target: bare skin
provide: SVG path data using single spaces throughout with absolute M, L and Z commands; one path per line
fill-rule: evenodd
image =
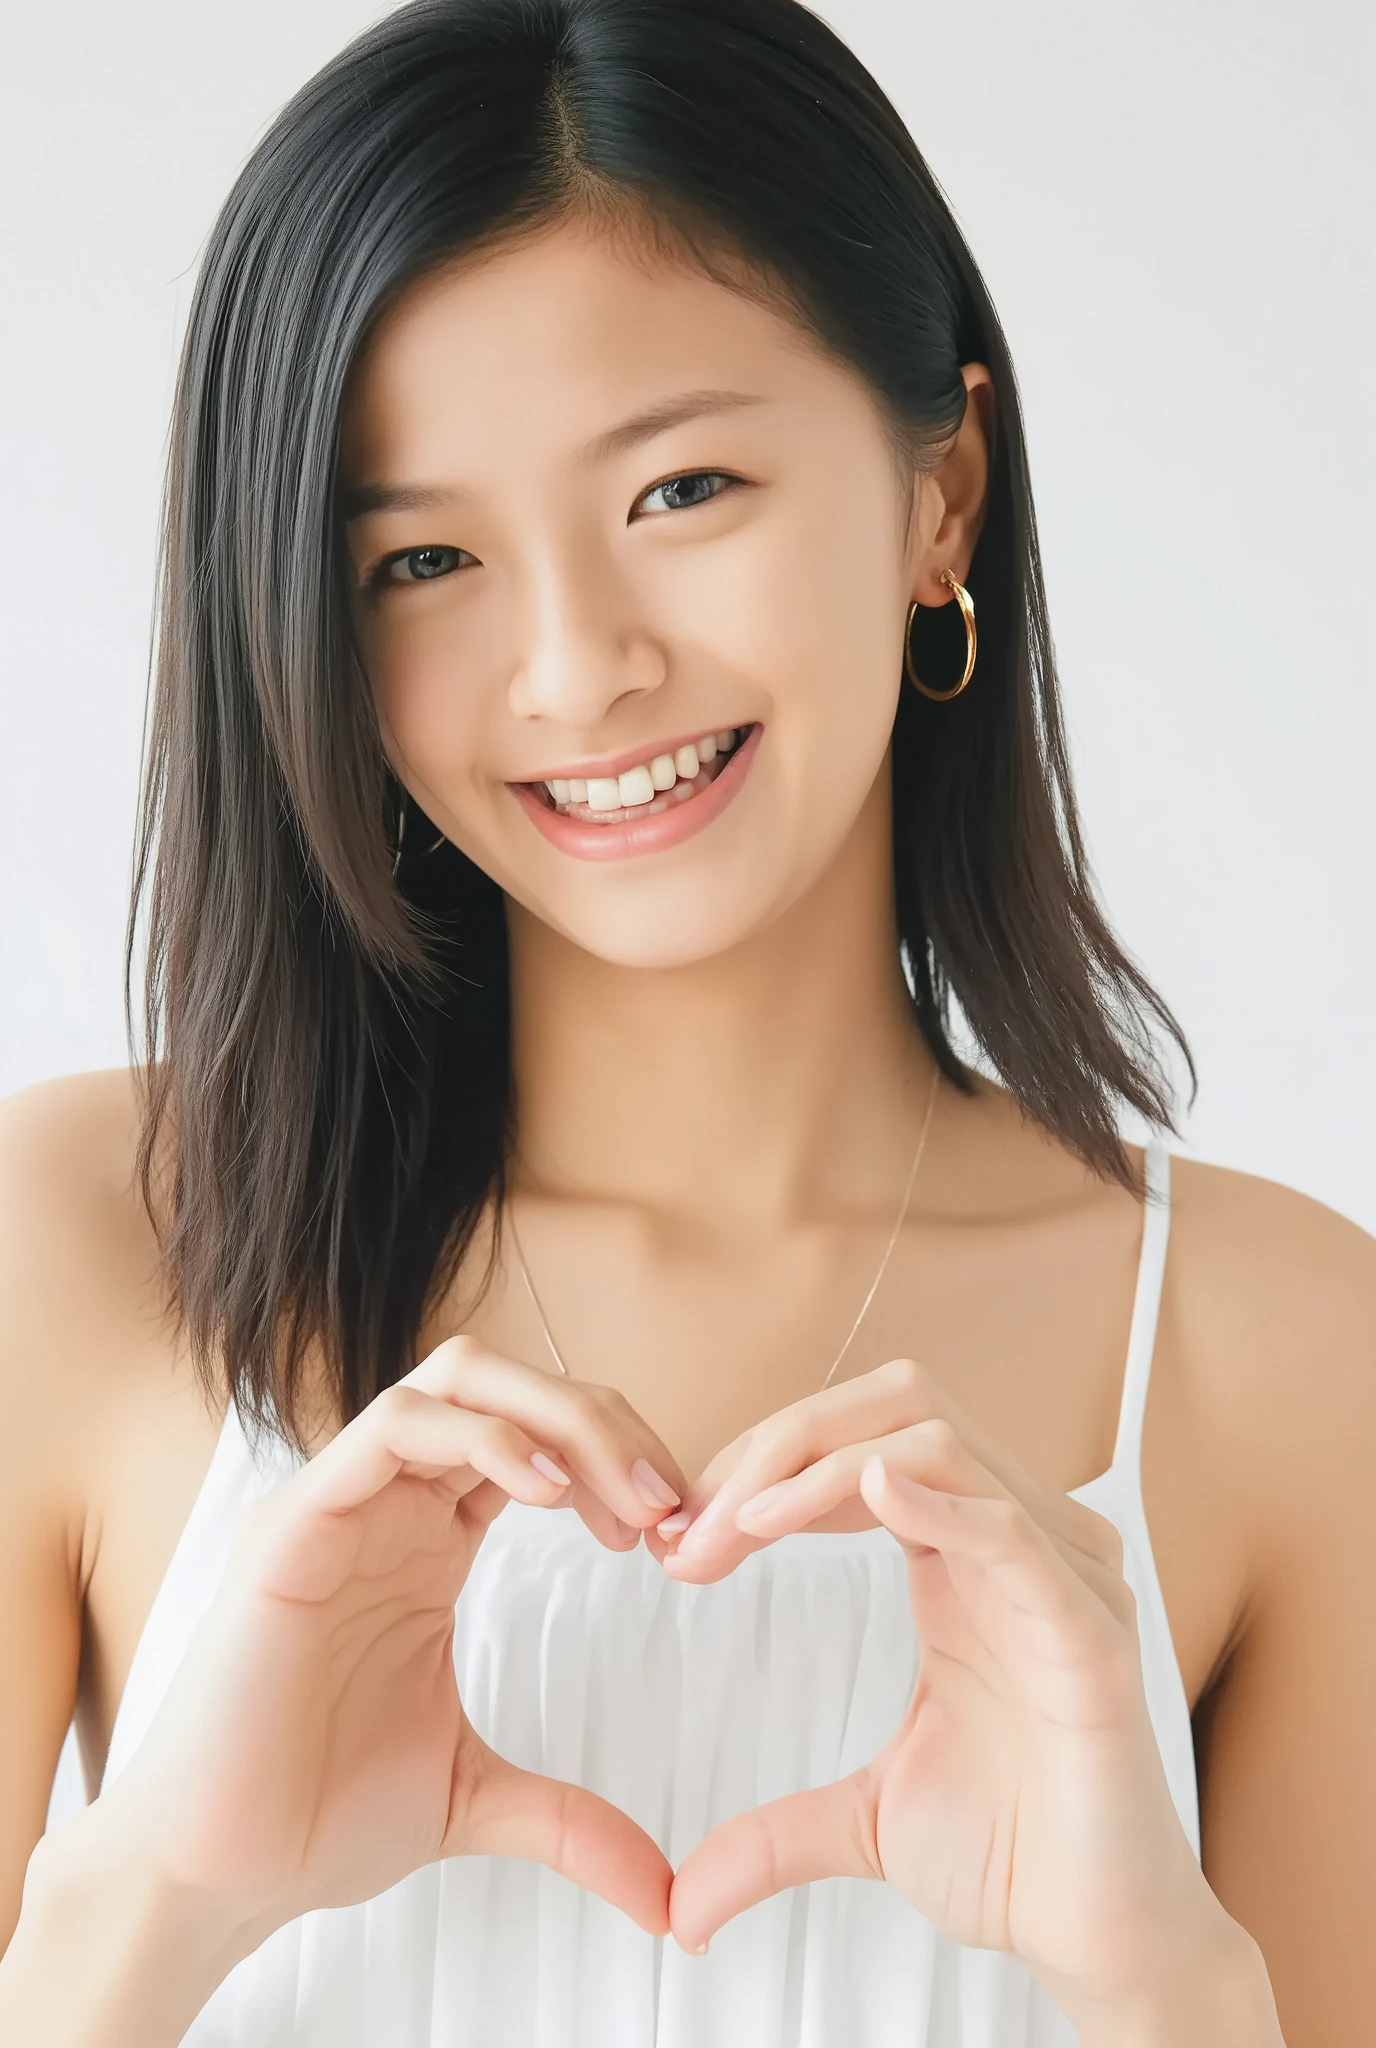
M 344 446 L 353 479 L 470 485 L 475 497 L 423 512 L 371 512 L 350 530 L 360 578 L 389 551 L 455 547 L 471 566 L 359 603 L 371 674 L 392 765 L 428 814 L 502 883 L 511 904 L 520 1230 L 557 1338 L 576 1375 L 620 1390 L 686 1485 L 741 1433 L 818 1388 L 872 1276 L 906 1178 L 932 1068 L 907 1010 L 892 943 L 886 756 L 908 602 L 945 602 L 939 570 L 968 571 L 987 489 L 988 372 L 965 367 L 973 401 L 905 536 L 867 394 L 764 311 L 699 278 L 647 274 L 573 233 L 417 293 L 387 324 L 353 393 Z M 1289 2048 L 1352 2038 L 1376 1991 L 1370 1960 L 1331 1931 L 1375 1882 L 1376 1794 L 1365 1752 L 1376 1550 L 1366 1474 L 1375 1444 L 1376 1246 L 1351 1224 L 1271 1183 L 1176 1160 L 1170 1254 L 1142 1456 L 1146 1513 L 1200 1754 L 1205 1876 L 1264 1952 Z M 8 1934 L 72 1709 L 94 1790 L 138 1637 L 220 1430 L 156 1304 L 154 1232 L 128 1188 L 134 1109 L 130 1076 L 115 1071 L 47 1085 L 6 1105 L 5 1298 L 12 1308 L 0 1501 L 9 1556 L 0 1655 L 28 1684 L 4 1694 L 0 1924 Z M 1140 1207 L 1026 1122 L 1003 1091 L 984 1083 L 972 1099 L 942 1088 L 906 1228 L 842 1377 L 914 1355 L 1038 1486 L 1064 1494 L 1106 1469 L 1112 1450 L 1142 1221 Z M 614 863 L 569 859 L 537 835 L 507 787 L 584 756 L 751 721 L 767 734 L 747 782 L 715 824 L 668 853 Z M 421 1357 L 460 1328 L 507 1358 L 551 1369 L 539 1324 L 509 1264 L 476 1313 L 459 1287 L 421 1335 Z M 598 429 L 663 395 L 712 386 L 762 393 L 766 403 L 690 422 L 588 470 L 570 452 Z M 711 504 L 626 517 L 657 482 L 710 472 L 745 480 Z M 855 1497 L 818 1527 L 871 1522 Z M 321 1394 L 313 1449 L 339 1427 Z

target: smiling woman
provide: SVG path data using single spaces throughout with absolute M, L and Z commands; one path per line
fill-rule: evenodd
M 5 1851 L 15 1909 L 0 1984 L 6 2038 L 197 2047 L 540 2048 L 1054 2048 L 1353 2039 L 1376 1985 L 1349 1911 L 1376 1831 L 1355 1601 L 1372 1610 L 1372 1242 L 1287 1190 L 1170 1160 L 1177 1021 L 1110 931 L 1089 881 L 1066 756 L 1015 376 L 989 293 L 913 138 L 849 49 L 791 0 L 414 0 L 371 28 L 301 89 L 246 161 L 206 248 L 174 399 L 155 696 L 128 950 L 147 912 L 146 1059 L 102 1087 L 8 1105 L 1 1150 L 11 1302 L 99 1298 L 35 1394 L 21 1312 L 5 1368 L 7 1554 L 38 1561 L 0 1618 L 7 1669 L 32 1669 Z M 73 1705 L 98 1797 L 35 1846 L 44 1772 Z M 81 1479 L 44 1477 L 44 1407 L 100 1416 Z M 140 1367 L 99 1386 L 76 1361 L 123 1347 Z M 101 1196 L 72 1198 L 61 1162 L 100 1157 Z M 103 1263 L 69 1235 L 98 1211 Z

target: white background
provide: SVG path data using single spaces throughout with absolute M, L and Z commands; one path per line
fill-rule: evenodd
M 1353 0 L 961 0 L 828 0 L 820 7 L 894 98 L 955 207 L 1005 323 L 1022 385 L 1051 602 L 1090 852 L 1115 926 L 1186 1025 L 1202 1074 L 1187 1150 L 1298 1186 L 1376 1230 L 1376 1095 L 1371 1046 L 1376 708 L 1372 663 L 1371 170 L 1361 119 L 1371 95 L 1371 9 Z M 38 8 L 7 0 L 0 22 L 0 771 L 0 1089 L 125 1059 L 119 984 L 150 625 L 155 532 L 173 367 L 201 243 L 236 170 L 280 102 L 379 9 L 342 0 L 78 0 Z

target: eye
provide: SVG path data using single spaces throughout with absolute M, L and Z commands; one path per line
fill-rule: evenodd
M 375 585 L 393 585 L 410 581 L 418 582 L 435 580 L 451 572 L 462 550 L 447 545 L 426 545 L 386 556 L 378 563 L 369 580 Z
M 724 494 L 724 490 L 716 490 L 693 497 L 689 503 L 673 502 L 686 487 L 717 479 L 728 489 L 740 481 L 724 472 L 702 471 L 682 473 L 650 488 L 636 503 L 642 504 L 659 493 L 671 493 L 668 510 L 691 509 L 692 504 L 706 503 Z
M 393 587 L 401 583 L 437 580 L 451 573 L 464 551 L 453 546 L 432 544 L 394 553 L 382 558 L 367 580 L 374 587 Z M 699 471 L 681 473 L 650 488 L 636 503 L 643 504 L 659 493 L 670 494 L 669 510 L 692 509 L 693 505 L 707 503 L 739 484 L 740 480 L 725 472 Z M 692 494 L 686 503 L 682 501 L 684 490 L 706 483 L 719 483 L 723 488 Z

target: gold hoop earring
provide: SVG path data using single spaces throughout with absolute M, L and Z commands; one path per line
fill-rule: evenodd
M 909 608 L 905 623 L 904 661 L 906 674 L 919 692 L 932 701 L 949 702 L 960 694 L 968 684 L 975 665 L 977 646 L 974 605 L 969 593 L 948 568 L 942 571 L 939 580 L 951 590 L 961 610 L 966 636 L 967 657 L 963 675 L 955 687 L 944 691 L 934 690 L 920 680 L 913 667 L 910 640 L 912 618 L 918 607 L 915 600 Z

